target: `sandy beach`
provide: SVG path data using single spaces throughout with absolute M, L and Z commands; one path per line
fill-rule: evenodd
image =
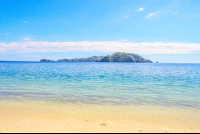
M 68 122 L 64 121 L 54 121 L 47 120 L 43 121 L 38 121 L 40 122 L 32 121 L 24 123 L 18 123 L 10 125 L 1 125 L 1 133 L 28 133 L 26 132 L 33 133 L 37 133 L 39 132 L 44 133 L 48 132 L 49 133 L 57 133 L 55 132 L 64 133 L 89 133 L 93 133 L 91 132 L 98 133 L 172 133 L 187 132 L 185 133 L 192 132 L 197 132 L 199 131 L 192 130 L 164 129 L 157 129 L 155 125 L 155 127 L 150 129 L 150 128 L 143 127 L 141 128 L 126 126 L 119 125 L 115 125 L 109 124 L 103 125 L 95 123 L 80 121 L 75 122 L 75 121 Z
M 39 102 L 27 102 L 21 101 L 17 102 L 12 101 L 8 102 L 0 102 L 0 133 L 21 132 L 141 132 L 160 132 L 164 133 L 175 132 L 200 132 L 200 124 L 199 112 L 194 110 L 194 111 L 189 110 L 187 111 L 181 111 L 181 109 L 172 109 L 161 107 L 123 106 L 112 106 L 90 105 L 66 104 L 55 103 Z

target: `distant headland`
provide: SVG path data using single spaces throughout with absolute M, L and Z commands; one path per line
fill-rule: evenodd
M 151 60 L 147 59 L 145 59 L 141 56 L 137 54 L 121 52 L 117 52 L 111 55 L 103 56 L 94 56 L 86 58 L 81 58 L 65 59 L 60 59 L 56 61 L 44 59 L 41 59 L 40 62 L 126 62 L 143 63 L 154 63 Z

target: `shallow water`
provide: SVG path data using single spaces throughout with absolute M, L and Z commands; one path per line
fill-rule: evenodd
M 200 64 L 159 64 L 125 63 L 50 63 L 28 62 L 0 62 L 0 100 L 36 100 L 68 103 L 89 104 L 112 105 L 143 105 L 164 106 L 171 107 L 200 108 Z

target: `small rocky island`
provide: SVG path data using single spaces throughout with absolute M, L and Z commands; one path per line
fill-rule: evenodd
M 55 62 L 53 60 L 41 59 L 40 62 Z
M 141 56 L 137 54 L 121 52 L 117 52 L 111 55 L 103 56 L 94 56 L 86 58 L 82 58 L 66 59 L 61 59 L 57 60 L 58 63 L 59 62 L 126 62 L 143 63 L 154 63 L 151 60 L 145 59 Z M 56 62 L 56 61 L 50 60 L 45 59 L 41 59 L 40 62 Z

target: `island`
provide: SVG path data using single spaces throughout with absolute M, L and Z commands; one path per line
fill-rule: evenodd
M 65 59 L 60 59 L 56 61 L 57 62 L 126 62 L 143 63 L 154 63 L 151 60 L 143 58 L 143 57 L 137 54 L 121 52 L 115 52 L 114 54 L 105 56 L 94 56 L 86 58 L 81 58 Z M 42 59 L 41 58 L 40 62 L 55 62 L 55 61 L 52 60 Z
M 41 59 L 40 62 L 55 62 L 53 60 Z

